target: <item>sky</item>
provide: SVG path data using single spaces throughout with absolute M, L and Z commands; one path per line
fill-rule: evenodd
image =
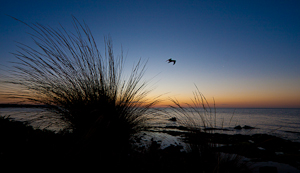
M 66 29 L 72 29 L 72 15 L 89 26 L 96 40 L 100 51 L 104 52 L 103 36 L 110 35 L 113 41 L 115 55 L 120 54 L 122 46 L 125 58 L 125 74 L 140 58 L 144 61 L 148 61 L 144 80 L 149 82 L 148 88 L 153 89 L 149 96 L 153 97 L 161 95 L 161 106 L 170 104 L 169 98 L 176 99 L 183 103 L 189 103 L 197 87 L 210 103 L 214 99 L 217 107 L 252 108 L 300 108 L 300 0 L 294 0 L 247 0 L 243 1 L 237 0 L 218 1 L 212 0 L 202 1 L 184 0 L 180 1 L 176 0 L 168 1 L 160 0 L 120 1 L 112 0 L 108 1 L 76 0 L 26 0 L 2 0 L 0 8 L 0 69 L 14 59 L 13 53 L 18 50 L 16 41 L 29 45 L 34 44 L 28 34 L 30 30 L 23 24 L 14 20 L 6 15 L 17 18 L 27 23 L 40 23 L 57 29 L 61 23 Z M 170 58 L 177 60 L 175 66 L 165 61 Z M 6 102 L 2 97 L 1 103 Z M 6 73 L 2 69 L 1 73 Z

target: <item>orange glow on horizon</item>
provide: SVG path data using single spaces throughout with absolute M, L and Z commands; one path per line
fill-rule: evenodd
M 296 98 L 266 98 L 262 97 L 258 98 L 232 98 L 234 97 L 226 98 L 220 98 L 216 97 L 214 98 L 215 102 L 215 107 L 218 108 L 300 108 L 300 99 Z M 169 99 L 167 99 L 154 106 L 157 107 L 164 107 L 175 106 L 175 104 Z M 187 104 L 193 105 L 193 102 L 189 99 L 177 99 L 181 106 L 187 106 Z M 214 107 L 214 102 L 212 98 L 211 99 L 207 99 L 208 103 L 209 103 L 210 107 Z
M 214 107 L 214 99 L 215 101 L 215 107 L 218 108 L 300 108 L 300 98 L 296 94 L 295 97 L 279 95 L 274 96 L 258 95 L 252 95 L 245 95 L 239 96 L 240 95 L 232 96 L 226 96 L 226 95 L 214 97 L 209 96 L 205 96 L 210 106 L 210 107 Z M 165 96 L 165 97 L 158 98 L 159 102 L 153 106 L 156 107 L 163 107 L 176 106 L 172 100 L 173 99 L 178 101 L 181 105 L 185 107 L 189 104 L 193 106 L 192 98 L 193 100 L 193 95 L 189 95 L 184 97 L 185 96 L 169 97 Z M 20 100 L 14 99 L 9 99 L 4 97 L 0 95 L 0 104 L 14 104 L 18 103 L 27 104 L 32 104 L 29 102 L 25 102 Z M 153 101 L 156 97 L 150 97 L 147 101 Z M 201 106 L 203 105 L 198 105 Z

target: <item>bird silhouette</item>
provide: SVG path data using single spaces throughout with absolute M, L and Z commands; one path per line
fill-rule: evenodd
M 175 66 L 176 60 L 172 60 L 171 58 L 166 61 L 169 63 L 173 62 L 173 66 L 174 64 Z

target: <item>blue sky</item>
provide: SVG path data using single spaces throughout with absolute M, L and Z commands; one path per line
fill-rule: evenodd
M 110 34 L 113 39 L 115 54 L 119 54 L 122 45 L 126 59 L 126 71 L 141 58 L 148 61 L 145 80 L 150 80 L 150 86 L 155 88 L 151 96 L 164 94 L 164 98 L 172 97 L 187 102 L 193 97 L 192 93 L 195 89 L 194 83 L 208 100 L 215 99 L 217 106 L 238 107 L 300 107 L 300 0 L 290 0 L 284 1 L 280 0 L 224 1 L 138 1 L 66 1 L 62 0 L 28 1 L 19 1 L 9 0 L 1 2 L 0 12 L 0 64 L 4 65 L 15 57 L 8 52 L 17 52 L 16 41 L 30 45 L 34 45 L 27 32 L 31 32 L 26 26 L 6 16 L 8 14 L 28 23 L 39 23 L 53 27 L 59 27 L 59 23 L 68 29 L 72 30 L 72 14 L 80 20 L 84 20 L 91 30 L 98 43 L 99 50 L 103 52 L 103 36 Z M 178 60 L 174 66 L 165 62 L 169 57 Z

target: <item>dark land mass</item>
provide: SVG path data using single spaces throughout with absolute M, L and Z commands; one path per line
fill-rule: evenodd
M 192 139 L 196 137 L 200 136 L 204 139 L 208 139 L 212 144 L 216 144 L 213 150 L 221 152 L 236 154 L 250 158 L 254 161 L 271 161 L 288 164 L 295 167 L 300 170 L 300 143 L 287 140 L 275 136 L 264 134 L 244 135 L 238 134 L 234 135 L 230 135 L 218 133 L 213 133 L 213 130 L 218 131 L 226 131 L 229 129 L 207 129 L 207 131 L 199 134 L 198 132 L 193 133 L 189 132 L 184 132 L 181 130 L 186 130 L 188 129 L 182 126 L 177 127 L 169 126 L 168 128 L 172 129 L 176 128 L 182 131 L 173 131 L 164 130 L 161 132 L 176 136 L 180 135 L 186 137 L 185 142 L 189 143 L 189 139 Z M 243 129 L 251 129 L 252 127 L 248 126 L 244 126 Z
M 48 108 L 48 106 L 44 105 L 40 105 L 28 104 L 0 104 L 0 108 Z
M 210 161 L 219 156 L 212 154 L 206 155 L 204 159 L 196 153 L 182 152 L 183 146 L 171 145 L 164 149 L 160 149 L 160 143 L 157 141 L 148 141 L 152 144 L 147 148 L 137 148 L 124 156 L 116 152 L 107 153 L 104 158 L 96 152 L 91 155 L 74 152 L 73 148 L 78 142 L 72 134 L 64 132 L 56 133 L 46 130 L 34 129 L 26 123 L 12 120 L 12 119 L 0 117 L 0 165 L 2 169 L 9 167 L 13 169 L 10 165 L 28 165 L 21 168 L 24 170 L 35 168 L 42 171 L 50 169 L 65 169 L 69 171 L 79 169 L 77 168 L 92 169 L 101 168 L 101 170 L 110 169 L 110 172 L 114 170 L 121 170 L 124 172 L 195 172 L 195 169 L 207 172 L 213 172 L 208 170 L 215 169 L 215 164 Z M 213 147 L 209 147 L 210 153 L 229 153 L 250 158 L 254 161 L 273 161 L 288 164 L 295 167 L 300 170 L 300 143 L 293 142 L 276 137 L 262 134 L 252 135 L 231 135 L 207 133 L 191 133 L 171 131 L 162 131 L 174 136 L 179 135 L 185 136 L 185 142 L 195 145 L 198 141 L 191 141 L 200 135 L 201 139 L 209 140 L 206 144 L 212 144 Z M 245 164 L 238 165 L 227 161 L 225 164 L 218 163 L 218 169 L 223 170 L 222 172 L 251 172 Z

